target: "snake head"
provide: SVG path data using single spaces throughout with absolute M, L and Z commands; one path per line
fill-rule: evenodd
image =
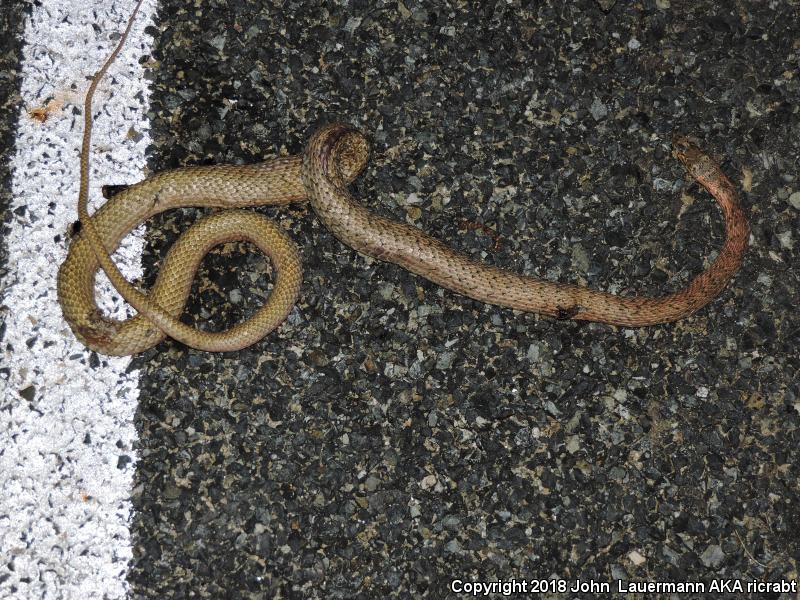
M 673 151 L 672 152 L 673 156 L 679 160 L 684 164 L 697 162 L 702 153 L 696 145 L 687 137 L 675 135 L 672 140 Z
M 710 157 L 700 150 L 698 146 L 687 137 L 677 135 L 673 137 L 672 143 L 673 149 L 672 154 L 676 158 L 683 164 L 689 174 L 695 179 L 699 180 L 707 178 L 714 170 L 714 162 Z

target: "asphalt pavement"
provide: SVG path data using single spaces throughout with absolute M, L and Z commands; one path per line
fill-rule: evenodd
M 518 597 L 614 597 L 633 582 L 688 584 L 794 582 L 798 579 L 800 426 L 798 237 L 800 214 L 800 28 L 797 2 L 613 1 L 383 2 L 165 1 L 158 6 L 150 55 L 140 57 L 150 90 L 148 172 L 195 164 L 246 163 L 299 152 L 316 127 L 335 120 L 350 122 L 371 137 L 373 157 L 352 192 L 379 213 L 414 225 L 477 259 L 531 275 L 626 294 L 661 295 L 682 287 L 713 260 L 724 239 L 723 219 L 715 203 L 670 155 L 672 134 L 690 135 L 721 164 L 741 192 L 752 230 L 743 267 L 719 298 L 680 323 L 634 329 L 558 320 L 486 305 L 444 290 L 396 266 L 360 256 L 328 233 L 308 206 L 262 210 L 281 224 L 300 247 L 305 273 L 299 303 L 279 330 L 249 349 L 227 354 L 202 353 L 169 340 L 134 359 L 129 369 L 139 371 L 130 525 L 131 561 L 123 576 L 134 598 L 466 598 L 469 585 L 508 582 L 541 586 L 543 595 L 517 589 Z M 211 329 L 230 327 L 263 302 L 273 276 L 269 263 L 246 244 L 231 243 L 204 260 L 185 319 Z M 152 280 L 164 251 L 201 212 L 182 208 L 149 221 L 143 262 L 145 283 Z M 702 592 L 661 587 L 662 597 L 703 597 Z M 794 599 L 797 589 L 751 588 Z M 94 355 L 88 363 L 102 369 L 108 359 Z

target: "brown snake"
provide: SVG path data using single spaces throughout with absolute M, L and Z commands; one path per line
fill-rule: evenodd
M 483 302 L 559 318 L 592 321 L 632 327 L 675 321 L 692 313 L 717 297 L 738 269 L 747 247 L 749 228 L 733 185 L 713 160 L 684 138 L 675 138 L 673 152 L 694 179 L 714 196 L 725 215 L 726 241 L 714 262 L 681 291 L 662 297 L 622 297 L 584 287 L 541 280 L 477 262 L 414 227 L 378 216 L 353 200 L 346 187 L 364 168 L 369 150 L 365 136 L 345 124 L 332 124 L 313 134 L 303 155 L 246 166 L 191 167 L 162 172 L 123 190 L 90 217 L 87 208 L 89 158 L 93 91 L 119 52 L 140 6 L 136 6 L 114 51 L 93 78 L 86 96 L 78 210 L 82 233 L 73 241 L 58 276 L 58 293 L 64 316 L 78 339 L 93 350 L 108 355 L 128 355 L 148 349 L 168 335 L 192 347 L 208 351 L 232 351 L 251 345 L 279 326 L 295 303 L 301 283 L 301 267 L 297 249 L 282 230 L 258 214 L 234 209 L 216 213 L 196 223 L 173 245 L 148 296 L 124 279 L 109 255 L 127 233 L 151 216 L 167 209 L 188 206 L 230 208 L 309 201 L 320 219 L 337 238 L 359 252 L 398 265 L 452 291 Z M 250 240 L 272 259 L 278 275 L 268 301 L 249 319 L 221 334 L 194 329 L 178 320 L 190 290 L 192 279 L 202 257 L 215 245 L 236 239 Z M 103 317 L 94 300 L 94 277 L 101 267 L 119 293 L 140 313 L 125 322 Z

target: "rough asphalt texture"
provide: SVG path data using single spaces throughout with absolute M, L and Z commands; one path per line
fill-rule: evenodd
M 478 258 L 524 272 L 623 293 L 658 295 L 678 288 L 706 266 L 722 243 L 718 208 L 669 155 L 672 133 L 694 135 L 742 189 L 752 228 L 751 246 L 740 274 L 716 302 L 681 323 L 638 330 L 551 320 L 472 302 L 389 265 L 361 257 L 328 234 L 306 206 L 271 211 L 301 247 L 306 272 L 300 302 L 287 323 L 262 343 L 236 354 L 206 355 L 168 341 L 136 362 L 146 370 L 138 422 L 142 443 L 135 498 L 135 563 L 130 576 L 136 597 L 328 598 L 443 597 L 451 579 L 560 578 L 590 580 L 709 581 L 716 577 L 768 581 L 798 578 L 800 504 L 798 259 L 800 195 L 800 30 L 797 1 L 720 3 L 711 1 L 569 2 L 271 2 L 167 0 L 153 55 L 153 171 L 181 165 L 252 161 L 299 151 L 317 125 L 341 119 L 361 127 L 373 139 L 374 157 L 353 190 L 377 211 L 412 223 Z M 233 243 L 206 261 L 188 310 L 196 320 L 220 328 L 236 322 L 264 298 L 271 275 L 266 260 Z M 177 210 L 153 222 L 147 271 L 197 213 Z
M 0 222 L 0 234 L 4 237 L 13 217 L 8 213 L 11 197 L 11 175 L 8 164 L 14 153 L 15 122 L 21 100 L 19 92 L 19 66 L 22 58 L 18 40 L 23 33 L 26 11 L 26 3 L 22 0 L 9 0 L 0 11 L 0 30 L 5 34 L 0 37 L 0 109 L 0 214 L 3 218 Z M 0 242 L 0 280 L 4 279 L 7 273 L 6 265 L 8 259 L 6 245 Z M 0 322 L 0 340 L 3 336 L 5 331 L 4 322 Z M 0 376 L 7 377 L 7 373 L 1 371 L 5 368 L 0 366 Z

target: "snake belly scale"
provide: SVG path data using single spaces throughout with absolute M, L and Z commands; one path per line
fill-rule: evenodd
M 346 124 L 331 124 L 313 133 L 302 156 L 277 159 L 254 165 L 191 167 L 162 172 L 124 189 L 90 217 L 87 208 L 92 99 L 96 86 L 122 47 L 137 11 L 137 6 L 116 48 L 91 81 L 84 110 L 84 136 L 81 154 L 81 190 L 78 204 L 81 229 L 58 273 L 58 296 L 65 318 L 78 339 L 91 349 L 106 355 L 130 355 L 149 349 L 168 335 L 192 347 L 209 351 L 229 351 L 244 348 L 260 340 L 283 321 L 296 301 L 302 280 L 298 250 L 281 229 L 261 215 L 240 208 L 308 201 L 325 226 L 343 243 L 364 254 L 396 264 L 439 285 L 482 302 L 555 317 L 635 327 L 675 321 L 688 315 L 714 300 L 738 270 L 747 247 L 749 228 L 735 189 L 716 162 L 683 137 L 673 140 L 673 155 L 683 163 L 690 175 L 716 199 L 725 217 L 726 239 L 714 262 L 679 292 L 660 297 L 620 296 L 580 286 L 548 281 L 477 262 L 412 226 L 379 216 L 354 200 L 347 186 L 363 169 L 370 151 L 365 136 Z M 236 239 L 250 240 L 271 258 L 278 275 L 269 298 L 253 317 L 220 334 L 194 329 L 178 320 L 190 290 L 193 276 L 203 256 L 215 245 Z M 160 211 L 187 206 L 230 208 L 200 220 L 173 245 L 163 263 L 154 286 L 146 296 L 123 277 L 109 255 L 129 231 Z M 110 320 L 99 311 L 93 295 L 96 270 L 103 269 L 118 292 L 140 313 L 127 321 Z

